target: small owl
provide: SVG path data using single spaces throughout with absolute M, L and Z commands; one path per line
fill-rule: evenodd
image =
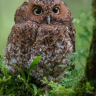
M 34 68 L 30 74 L 30 76 L 36 80 L 38 82 L 41 80 L 46 76 L 49 81 L 54 81 L 59 82 L 65 75 L 64 71 L 65 71 L 69 64 L 68 56 L 75 52 L 75 29 L 72 22 L 72 17 L 70 12 L 66 4 L 63 2 L 59 0 L 29 0 L 28 2 L 24 2 L 16 11 L 14 21 L 15 19 L 15 24 L 12 28 L 11 32 L 8 38 L 7 46 L 6 46 L 4 59 L 6 63 L 6 66 L 9 71 L 14 74 L 20 74 L 19 70 L 13 66 L 13 64 L 19 66 L 23 71 L 28 72 L 29 67 L 32 62 L 37 56 L 41 56 L 45 58 L 45 60 L 40 60 L 38 63 Z M 59 67 L 59 65 L 65 65 L 65 67 Z

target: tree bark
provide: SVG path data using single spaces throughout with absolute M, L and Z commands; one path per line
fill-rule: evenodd
M 92 87 L 93 85 L 95 90 L 96 88 L 96 0 L 92 0 L 92 10 L 93 18 L 95 19 L 93 27 L 92 31 L 93 30 L 92 40 L 90 48 L 90 53 L 92 52 L 92 53 L 91 57 L 89 53 L 89 55 L 87 59 L 86 68 L 86 70 L 85 71 L 87 80 L 91 83 Z

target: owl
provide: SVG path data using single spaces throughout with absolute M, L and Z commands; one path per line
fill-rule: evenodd
M 76 35 L 75 29 L 73 25 L 72 20 L 73 19 L 69 10 L 66 4 L 63 2 L 59 0 L 31 0 L 24 2 L 16 11 L 14 21 L 15 21 L 15 25 L 13 26 L 10 34 L 9 35 L 6 48 L 5 50 L 5 54 L 4 59 L 6 63 L 6 68 L 13 74 L 20 74 L 19 70 L 15 67 L 14 68 L 13 64 L 19 66 L 23 71 L 28 72 L 30 65 L 34 59 L 35 58 L 38 56 L 41 56 L 45 58 L 44 60 L 41 59 L 35 66 L 33 70 L 31 71 L 30 76 L 38 82 L 44 78 L 45 77 L 50 81 L 60 82 L 61 78 L 65 76 L 65 74 L 64 72 L 69 65 L 70 59 L 69 61 L 68 56 L 75 52 L 75 33 Z M 66 67 L 61 67 L 58 65 L 63 65 Z

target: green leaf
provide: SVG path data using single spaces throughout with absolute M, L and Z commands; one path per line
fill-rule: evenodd
M 91 86 L 89 82 L 86 82 L 86 90 L 89 90 L 91 91 L 95 88 Z
M 27 84 L 29 80 L 29 76 L 31 72 L 34 67 L 39 61 L 42 57 L 44 60 L 44 57 L 38 56 L 33 60 L 33 61 L 30 66 L 29 68 L 28 75 Z
M 60 67 L 66 67 L 66 65 L 57 65 Z
M 14 65 L 20 72 L 24 80 L 26 81 L 26 77 L 25 74 L 18 66 Z
M 5 74 L 3 75 L 7 76 L 8 70 L 4 64 L 2 64 L 1 71 Z
M 37 88 L 35 84 L 32 84 L 34 91 L 34 95 L 36 96 L 37 94 Z

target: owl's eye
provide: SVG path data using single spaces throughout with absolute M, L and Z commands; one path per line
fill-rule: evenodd
M 53 8 L 53 12 L 56 14 L 59 14 L 60 12 L 59 8 L 58 7 L 54 7 L 56 8 Z
M 34 11 L 35 16 L 36 15 L 40 15 L 42 13 L 42 9 L 39 7 L 40 8 L 35 8 Z

